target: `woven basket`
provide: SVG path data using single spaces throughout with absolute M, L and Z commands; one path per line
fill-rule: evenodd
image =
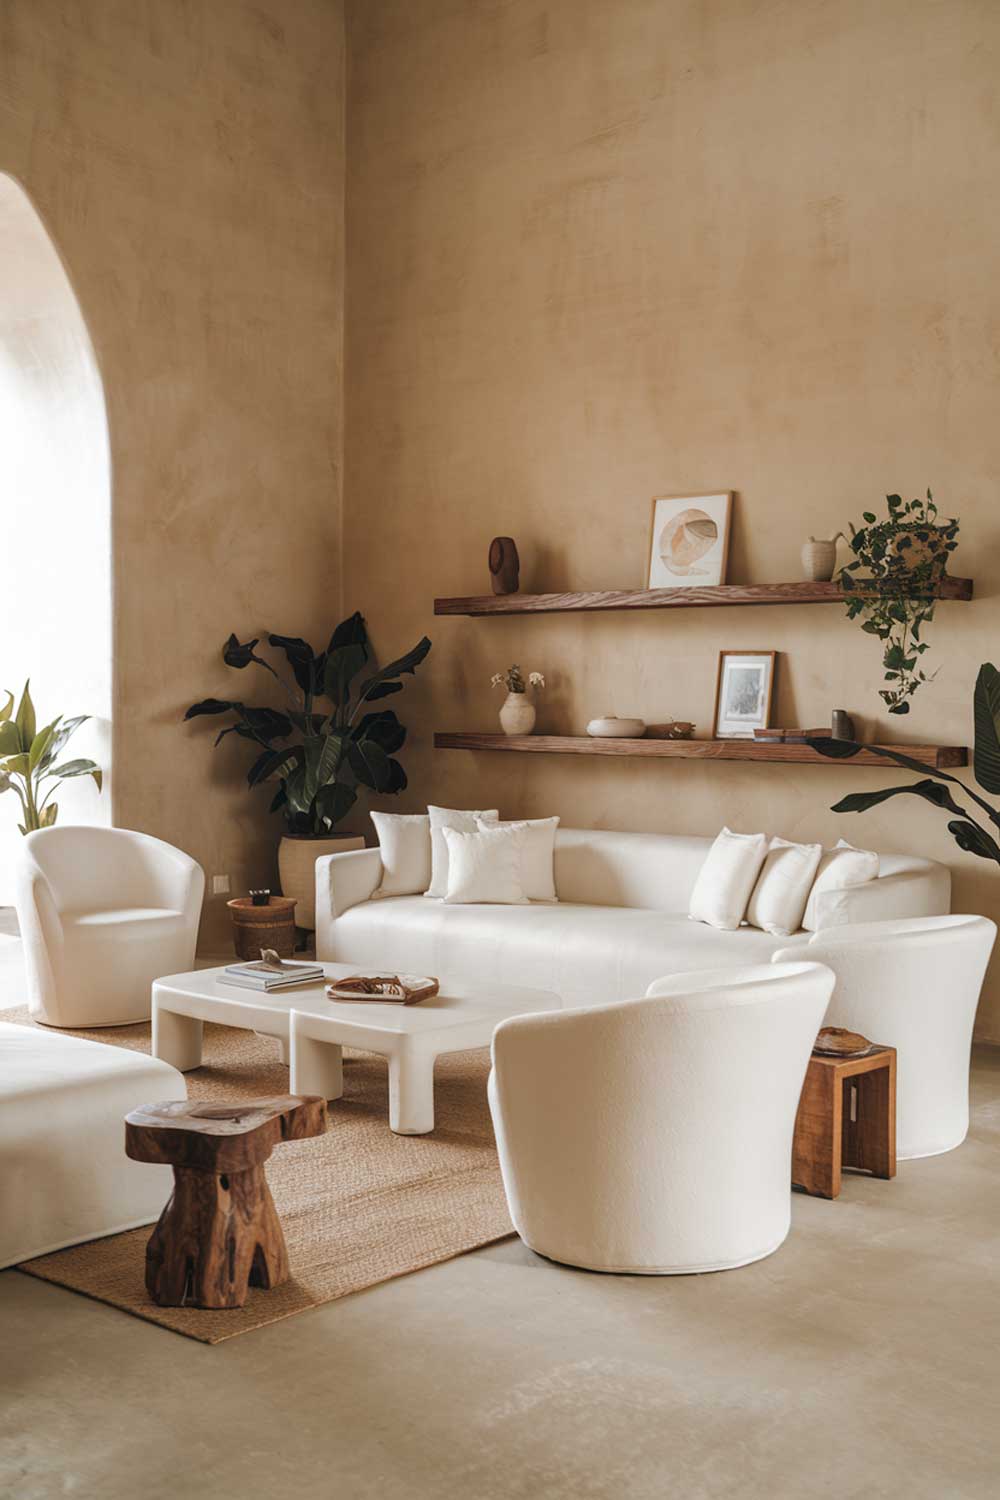
M 259 960 L 261 948 L 272 948 L 283 958 L 294 957 L 296 940 L 295 919 L 295 899 L 271 896 L 266 906 L 254 906 L 251 898 L 236 898 L 227 903 L 232 918 L 235 955 L 242 960 Z

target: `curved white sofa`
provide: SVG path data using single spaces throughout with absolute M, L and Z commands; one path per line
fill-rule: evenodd
M 796 1112 L 811 1049 L 833 988 L 834 974 L 820 963 L 792 962 L 702 972 L 658 981 L 646 997 L 597 1007 L 528 1015 L 501 1022 L 493 1038 L 489 1097 L 505 1190 L 514 1226 L 528 1247 L 552 1259 L 591 1270 L 648 1274 L 677 1274 L 732 1269 L 773 1253 L 788 1236 L 791 1212 L 790 1160 Z
M 193 968 L 204 885 L 202 868 L 184 852 L 141 832 L 93 826 L 70 825 L 34 831 L 23 840 L 17 870 L 16 906 L 23 946 L 31 1016 L 40 1024 L 71 1029 L 130 1024 L 150 1019 L 152 980 Z
M 447 904 L 419 895 L 373 899 L 383 872 L 378 848 L 326 856 L 317 860 L 316 947 L 319 959 L 475 981 L 481 979 L 556 991 L 569 1005 L 593 1005 L 642 995 L 654 979 L 724 965 L 769 963 L 778 950 L 808 943 L 808 931 L 781 938 L 747 926 L 731 933 L 687 919 L 691 889 L 713 840 L 697 837 L 559 828 L 555 845 L 555 884 L 559 902 L 516 906 Z M 820 912 L 820 926 L 942 914 L 950 910 L 950 873 L 945 866 L 909 855 L 882 855 L 880 876 L 867 884 L 834 893 Z

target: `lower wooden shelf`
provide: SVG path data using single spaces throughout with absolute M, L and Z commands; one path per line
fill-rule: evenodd
M 892 763 L 864 749 L 849 759 L 831 760 L 804 744 L 763 743 L 751 740 L 688 740 L 593 738 L 588 736 L 564 736 L 542 735 L 514 736 L 492 733 L 455 733 L 439 732 L 434 735 L 434 748 L 529 753 L 553 753 L 717 761 L 765 762 L 788 764 L 823 765 L 827 767 L 879 767 L 884 770 L 894 770 Z M 879 747 L 898 751 L 932 769 L 964 767 L 969 763 L 967 747 L 904 744 Z

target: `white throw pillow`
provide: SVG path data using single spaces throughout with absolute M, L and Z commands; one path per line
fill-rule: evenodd
M 522 882 L 528 901 L 554 903 L 558 901 L 554 881 L 554 841 L 560 818 L 556 816 L 545 819 L 519 820 L 497 824 L 500 828 L 516 828 L 526 832 L 522 853 Z M 491 827 L 489 823 L 481 819 L 478 824 L 480 829 Z
M 425 895 L 442 900 L 447 892 L 448 878 L 449 851 L 443 835 L 446 828 L 469 832 L 477 832 L 479 819 L 494 824 L 498 817 L 498 810 L 458 810 L 428 806 L 431 841 L 431 879 Z
M 431 881 L 431 845 L 430 822 L 428 814 L 404 815 L 372 811 L 370 815 L 375 827 L 379 843 L 383 872 L 380 886 L 374 893 L 374 898 L 425 893 Z
M 447 826 L 442 831 L 449 855 L 448 882 L 444 902 L 454 904 L 479 903 L 528 904 L 522 880 L 522 863 L 526 836 L 525 829 L 516 825 L 492 826 L 484 822 L 479 830 L 467 833 Z
M 737 930 L 742 922 L 748 902 L 766 856 L 768 841 L 766 834 L 738 834 L 724 827 L 713 843 L 696 880 L 690 901 L 689 918 L 723 930 Z
M 841 839 L 834 849 L 826 851 L 822 856 L 807 904 L 802 925 L 806 930 L 817 931 L 827 927 L 842 925 L 848 919 L 844 907 L 846 889 L 877 879 L 879 872 L 879 855 L 875 852 L 856 848 Z
M 822 844 L 796 844 L 774 836 L 770 841 L 762 869 L 747 906 L 746 922 L 776 936 L 788 936 L 800 929 L 808 898 L 823 854 Z

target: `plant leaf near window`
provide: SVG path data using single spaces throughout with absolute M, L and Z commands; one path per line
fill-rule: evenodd
M 909 714 L 911 699 L 921 685 L 930 680 L 920 665 L 929 646 L 921 632 L 934 619 L 934 588 L 944 574 L 949 554 L 957 548 L 958 520 L 940 520 L 930 489 L 925 500 L 917 499 L 904 503 L 899 495 L 887 495 L 888 516 L 880 522 L 874 512 L 864 512 L 862 528 L 851 527 L 850 545 L 856 559 L 842 568 L 840 578 L 847 601 L 848 618 L 861 620 L 861 629 L 883 641 L 883 668 L 887 687 L 878 694 L 893 715 Z
M 204 699 L 187 709 L 184 719 L 229 714 L 235 720 L 220 731 L 214 744 L 233 733 L 262 748 L 246 774 L 250 788 L 265 782 L 278 783 L 269 810 L 282 811 L 289 834 L 323 836 L 348 815 L 357 800 L 359 785 L 381 794 L 400 793 L 408 783 L 402 764 L 394 758 L 405 742 L 407 731 L 391 709 L 362 713 L 367 704 L 403 690 L 402 675 L 413 675 L 432 647 L 426 635 L 411 651 L 354 684 L 370 661 L 370 645 L 364 618 L 358 611 L 339 624 L 324 651 L 318 653 L 302 638 L 268 634 L 267 643 L 286 658 L 292 681 L 256 650 L 260 637 L 242 643 L 232 634 L 223 648 L 223 661 L 238 671 L 254 664 L 269 673 L 283 687 L 288 708 L 255 707 L 238 700 Z M 330 709 L 317 706 L 325 700 Z
M 89 717 L 85 715 L 66 719 L 59 717 L 41 729 L 37 728 L 35 708 L 30 694 L 30 682 L 26 682 L 16 712 L 14 695 L 7 690 L 7 703 L 0 707 L 0 792 L 13 791 L 20 800 L 23 820 L 18 826 L 23 835 L 56 824 L 59 805 L 51 799 L 61 782 L 83 776 L 91 776 L 100 792 L 103 780 L 101 769 L 90 759 L 78 759 L 55 764 L 57 757 L 76 730 Z M 56 783 L 46 789 L 46 782 Z

